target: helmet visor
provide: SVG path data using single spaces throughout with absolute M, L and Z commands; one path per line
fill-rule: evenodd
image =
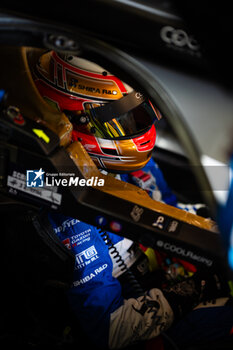
M 87 111 L 90 116 L 90 121 L 89 126 L 95 131 L 96 135 L 103 138 L 120 139 L 135 137 L 148 130 L 155 122 L 157 120 L 161 119 L 161 115 L 158 110 L 154 107 L 150 101 L 143 98 L 140 102 L 133 106 L 132 104 L 123 102 L 125 105 L 115 103 L 119 101 L 115 101 L 101 107 L 93 108 L 95 106 L 90 105 Z M 119 102 L 124 99 L 123 97 Z

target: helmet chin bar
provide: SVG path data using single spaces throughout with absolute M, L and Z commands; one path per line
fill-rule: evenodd
M 0 135 L 1 151 L 4 156 L 5 184 L 0 188 L 1 196 L 1 206 L 10 203 L 16 210 L 27 203 L 32 210 L 38 210 L 42 207 L 58 211 L 93 225 L 100 223 L 99 216 L 103 219 L 105 231 L 113 231 L 111 223 L 116 222 L 118 229 L 116 233 L 148 246 L 164 251 L 185 259 L 195 264 L 209 267 L 227 264 L 221 242 L 221 238 L 214 222 L 184 211 L 153 200 L 148 196 L 146 192 L 133 185 L 117 180 L 110 176 L 101 174 L 79 142 L 70 143 L 70 137 L 72 128 L 71 124 L 64 114 L 55 111 L 41 98 L 34 85 L 28 64 L 27 59 L 34 59 L 30 50 L 17 48 L 9 50 L 1 56 L 0 66 L 4 68 L 12 59 L 11 71 L 4 75 L 4 69 L 1 73 L 3 88 L 7 91 L 8 95 L 5 106 L 15 105 L 19 108 L 25 120 L 25 125 L 18 125 L 3 109 L 0 118 Z M 98 178 L 104 180 L 104 186 L 85 186 L 81 188 L 77 186 L 58 187 L 57 192 L 52 189 L 49 193 L 42 189 L 39 195 L 25 187 L 25 178 L 26 170 L 41 169 L 50 174 L 62 174 L 70 172 L 80 179 Z M 23 81 L 23 87 L 19 86 L 17 92 L 11 81 Z M 39 129 L 39 133 L 34 132 Z

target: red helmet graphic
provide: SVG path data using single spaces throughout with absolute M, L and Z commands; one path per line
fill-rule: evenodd
M 156 120 L 161 118 L 160 112 L 139 92 L 134 90 L 128 85 L 98 65 L 84 58 L 49 51 L 41 56 L 35 70 L 35 83 L 41 95 L 52 105 L 65 113 L 73 124 L 73 141 L 79 140 L 98 167 L 109 171 L 120 172 L 127 172 L 136 170 L 141 168 L 149 161 L 155 144 L 156 132 L 154 124 Z

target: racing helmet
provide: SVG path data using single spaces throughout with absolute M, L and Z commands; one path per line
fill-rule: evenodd
M 72 137 L 73 141 L 80 141 L 98 168 L 104 169 L 113 172 L 130 172 L 141 168 L 150 160 L 155 143 L 156 133 L 154 122 L 162 117 L 159 111 L 139 92 L 134 90 L 127 84 L 97 64 L 86 59 L 68 54 L 63 54 L 52 51 L 48 51 L 41 55 L 35 67 L 35 83 L 42 97 L 50 104 L 67 115 L 73 126 Z

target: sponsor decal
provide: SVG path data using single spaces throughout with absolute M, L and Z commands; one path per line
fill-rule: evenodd
M 97 225 L 101 226 L 105 226 L 107 223 L 107 221 L 105 217 L 100 215 L 98 215 L 95 220 L 97 224 Z
M 105 179 L 94 176 L 87 179 L 78 177 L 73 173 L 46 173 L 42 168 L 34 170 L 26 170 L 26 175 L 19 171 L 13 170 L 12 174 L 8 175 L 7 180 L 7 185 L 9 189 L 9 193 L 16 195 L 26 193 L 33 196 L 44 200 L 53 203 L 54 208 L 56 208 L 56 205 L 61 205 L 62 196 L 59 192 L 58 187 L 68 187 L 73 186 L 82 188 L 86 186 L 90 187 L 100 186 L 104 186 Z
M 59 226 L 54 229 L 55 233 L 59 233 L 66 232 L 64 231 L 68 228 L 70 228 L 75 225 L 79 222 L 80 222 L 80 221 L 74 218 L 70 218 L 72 219 L 68 219 L 63 222 L 62 225 Z
M 169 232 L 167 233 L 177 234 L 180 228 L 180 222 L 174 219 L 161 215 L 159 215 L 153 223 L 152 221 L 152 226 L 164 231 Z
M 70 250 L 71 248 L 70 239 L 68 238 L 62 241 L 62 242 L 66 248 Z
M 110 222 L 110 226 L 109 224 L 111 230 L 114 232 L 120 232 L 122 230 L 122 226 L 121 223 L 120 223 L 116 221 L 114 221 Z
M 75 255 L 76 263 L 76 269 L 80 269 L 88 265 L 92 262 L 98 259 L 99 257 L 99 256 L 96 249 L 94 245 L 92 245 L 92 246 L 79 253 Z
M 140 220 L 142 213 L 143 215 L 144 209 L 136 205 L 135 205 L 132 210 L 130 214 L 130 215 L 135 222 L 137 222 Z
M 70 236 L 62 241 L 63 244 L 67 246 L 68 250 L 76 247 L 85 242 L 89 242 L 90 240 L 91 228 L 89 228 L 85 230 L 74 235 Z M 74 218 L 70 218 L 64 221 L 63 221 L 61 225 L 53 229 L 56 234 L 61 233 L 65 235 L 69 235 L 71 233 L 75 232 L 75 229 L 71 228 L 75 225 L 80 222 L 80 221 Z
M 161 229 L 163 229 L 163 225 L 165 220 L 165 217 L 160 215 L 152 225 L 152 226 L 157 227 Z
M 114 90 L 108 89 L 102 89 L 97 87 L 91 86 L 86 85 L 82 83 L 79 83 L 79 80 L 76 78 L 71 78 L 69 83 L 69 87 L 76 88 L 79 90 L 83 90 L 83 91 L 92 93 L 96 94 L 105 95 L 117 95 L 117 91 L 113 89 Z
M 12 175 L 8 175 L 7 180 L 7 185 L 9 188 L 9 193 L 14 195 L 18 195 L 18 192 L 27 194 L 52 203 L 55 205 L 60 205 L 62 200 L 62 195 L 56 191 L 58 190 L 53 188 L 48 189 L 43 186 L 44 184 L 43 173 L 39 170 L 33 171 L 27 174 L 28 178 L 26 180 L 26 175 L 21 173 L 22 172 L 14 171 L 13 170 Z M 29 186 L 26 185 L 28 181 Z
M 76 287 L 84 284 L 90 281 L 105 270 L 108 266 L 108 264 L 103 264 L 103 265 L 98 268 L 97 268 L 92 272 L 81 279 L 73 282 L 73 286 Z
M 157 243 L 156 242 L 158 248 L 163 248 L 163 249 L 172 253 L 175 253 L 182 256 L 183 258 L 187 258 L 191 259 L 196 262 L 202 263 L 210 267 L 213 265 L 213 261 L 210 259 L 206 257 L 199 255 L 196 254 L 192 251 L 171 243 L 162 241 L 163 240 L 158 240 Z
M 200 55 L 200 46 L 196 39 L 195 39 L 193 35 L 188 34 L 185 30 L 179 28 L 175 28 L 171 26 L 166 26 L 162 27 L 160 32 L 160 36 L 163 42 L 164 42 L 171 47 L 178 49 L 188 50 L 189 52 L 194 54 L 196 55 Z
M 76 235 L 75 235 L 70 238 L 71 242 L 71 246 L 74 247 L 75 247 L 85 242 L 86 242 L 90 241 L 90 237 L 91 229 L 88 229 L 84 231 Z

